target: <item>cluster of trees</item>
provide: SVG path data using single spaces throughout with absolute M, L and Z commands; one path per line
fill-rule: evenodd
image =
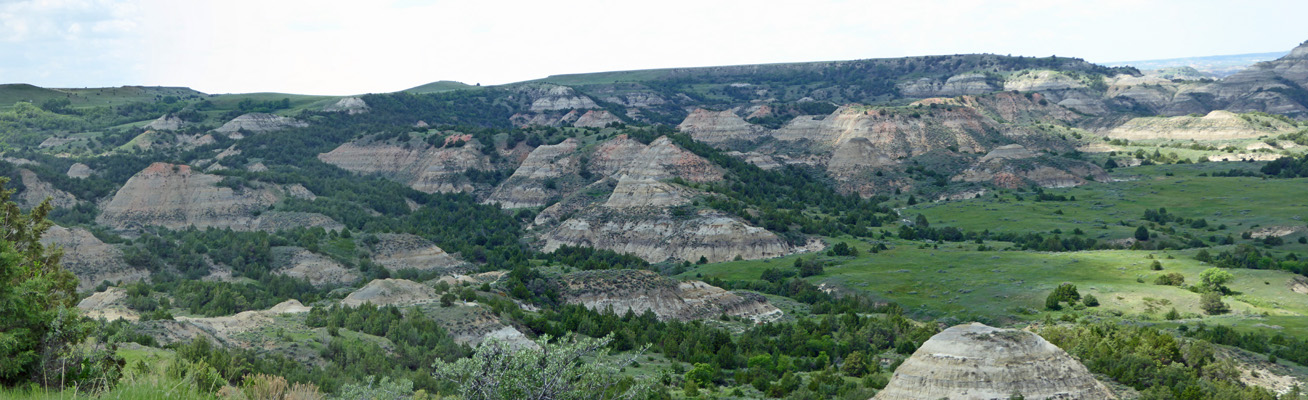
M 613 269 L 649 269 L 649 263 L 639 257 L 627 254 L 623 254 L 605 249 L 596 249 L 589 247 L 564 245 L 549 253 L 542 253 L 540 257 L 549 263 L 560 263 L 584 270 Z
M 1308 364 L 1308 340 L 1285 335 L 1279 332 L 1272 334 L 1254 331 L 1242 332 L 1228 326 L 1199 324 L 1195 329 L 1190 329 L 1184 325 L 1180 331 L 1185 336 L 1217 344 L 1237 347 L 1243 349 L 1290 361 L 1301 364 Z
M 112 344 L 100 345 L 83 343 L 96 324 L 82 317 L 75 307 L 78 297 L 75 291 L 77 281 L 73 274 L 62 268 L 60 261 L 63 252 L 46 248 L 39 240 L 51 224 L 45 219 L 51 209 L 49 202 L 44 202 L 25 214 L 9 199 L 12 192 L 3 188 L 6 179 L 0 178 L 0 222 L 5 228 L 0 234 L 0 361 L 0 386 L 10 386 L 24 382 L 32 382 L 49 387 L 73 386 L 83 390 L 99 390 L 116 383 L 123 363 Z
M 437 360 L 451 361 L 471 355 L 471 349 L 464 345 L 456 343 L 451 335 L 436 322 L 419 309 L 402 310 L 393 306 L 378 307 L 366 303 L 357 307 L 334 305 L 330 307 L 316 307 L 311 310 L 304 323 L 311 327 L 328 327 L 329 334 L 345 329 L 390 339 L 395 346 L 394 352 L 397 358 L 390 361 L 410 370 L 424 370 Z
M 1222 251 L 1215 256 L 1204 250 L 1196 253 L 1195 260 L 1209 262 L 1216 266 L 1227 268 L 1267 269 L 1287 271 L 1308 276 L 1308 263 L 1302 260 L 1294 253 L 1289 253 L 1279 259 L 1271 252 L 1265 252 L 1248 243 L 1241 243 L 1230 249 Z
M 1308 177 L 1308 155 L 1297 157 L 1284 157 L 1269 162 L 1258 171 L 1268 176 L 1280 178 L 1287 178 Z
M 669 128 L 661 126 L 644 135 L 631 135 L 638 140 L 647 141 L 658 136 L 667 136 L 676 144 L 726 169 L 730 178 L 718 183 L 696 184 L 680 181 L 675 183 L 701 188 L 723 196 L 709 200 L 708 206 L 734 215 L 779 234 L 795 244 L 802 244 L 805 235 L 839 236 L 844 234 L 867 236 L 869 227 L 878 227 L 897 218 L 893 210 L 878 204 L 886 199 L 878 197 L 865 199 L 855 194 L 841 194 L 812 172 L 793 166 L 772 170 L 765 170 L 738 158 L 730 156 L 711 146 L 694 140 L 687 135 L 676 133 Z
M 539 316 L 524 316 L 524 323 L 534 332 L 544 335 L 554 335 L 574 332 L 594 337 L 608 337 L 612 339 L 609 346 L 618 351 L 632 350 L 650 344 L 650 350 L 696 367 L 685 373 L 686 380 L 696 380 L 699 387 L 711 385 L 750 385 L 773 397 L 782 397 L 798 390 L 822 391 L 823 380 L 815 375 L 823 373 L 858 377 L 881 372 L 880 362 L 870 356 L 892 350 L 907 356 L 938 330 L 934 324 L 919 325 L 903 318 L 896 307 L 882 308 L 889 314 L 882 316 L 863 316 L 868 309 L 828 315 L 822 318 L 807 318 L 794 322 L 778 322 L 755 326 L 736 336 L 725 330 L 700 322 L 661 321 L 651 312 L 637 315 L 629 311 L 622 315 L 609 311 L 597 312 L 578 305 L 568 305 L 542 311 Z M 810 372 L 810 383 L 819 382 L 806 388 L 802 387 L 798 372 Z M 836 385 L 827 389 L 837 392 L 842 385 Z
M 1120 383 L 1141 391 L 1141 399 L 1165 399 L 1188 400 L 1211 399 L 1277 399 L 1275 394 L 1261 387 L 1241 384 L 1240 372 L 1230 360 L 1215 357 L 1215 350 L 1211 344 L 1202 341 L 1182 342 L 1171 335 L 1156 328 L 1107 322 L 1089 324 L 1046 326 L 1037 332 L 1047 340 L 1072 354 L 1092 372 L 1105 375 Z
M 1095 296 L 1088 294 L 1083 297 L 1080 295 L 1075 285 L 1070 283 L 1061 284 L 1047 296 L 1045 305 L 1046 309 L 1056 311 L 1062 309 L 1064 303 L 1071 307 L 1095 307 L 1099 306 L 1099 302 Z

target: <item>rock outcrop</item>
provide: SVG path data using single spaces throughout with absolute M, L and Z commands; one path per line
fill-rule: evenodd
M 911 157 L 936 149 L 952 147 L 962 151 L 976 153 L 986 151 L 991 143 L 1000 140 L 999 131 L 992 120 L 986 118 L 974 109 L 967 107 L 936 109 L 928 108 L 912 111 L 895 111 L 859 106 L 843 106 L 824 118 L 806 117 L 797 117 L 772 135 L 784 141 L 810 141 L 820 148 L 835 149 L 855 138 L 865 138 L 882 155 L 892 158 Z
M 625 314 L 628 310 L 638 315 L 650 310 L 662 320 L 678 320 L 685 321 L 718 317 L 724 315 L 744 317 L 759 322 L 773 321 L 781 317 L 783 312 L 767 302 L 763 296 L 751 293 L 727 291 L 700 281 L 677 282 L 649 271 L 637 270 L 600 270 L 567 274 L 560 279 L 561 291 L 568 304 L 579 304 L 597 311 L 603 311 L 610 308 L 618 315 Z
M 646 145 L 638 141 L 631 139 L 627 135 L 623 134 L 598 145 L 588 161 L 587 167 L 591 173 L 603 176 L 608 176 L 616 173 L 629 163 L 634 158 L 646 149 Z
M 542 145 L 533 150 L 511 176 L 502 183 L 496 189 L 483 203 L 489 204 L 497 203 L 504 208 L 521 208 L 542 206 L 561 195 L 564 186 L 569 186 L 564 177 L 578 173 L 577 140 L 570 138 L 556 145 Z
M 636 177 L 645 179 L 660 180 L 675 178 L 680 178 L 692 182 L 712 182 L 722 180 L 724 172 L 711 162 L 675 144 L 667 137 L 661 137 L 656 139 L 648 146 L 633 157 L 618 171 L 618 175 Z
M 678 126 L 681 132 L 689 134 L 695 140 L 715 145 L 721 145 L 737 141 L 750 141 L 763 137 L 766 130 L 764 127 L 749 123 L 731 110 L 717 111 L 702 109 L 695 109 Z
M 536 113 L 550 111 L 581 109 L 592 109 L 599 108 L 589 97 L 579 94 L 571 87 L 547 84 L 528 85 L 517 88 L 518 92 L 530 104 L 529 110 Z
M 469 192 L 477 189 L 462 174 L 469 169 L 490 170 L 492 166 L 489 157 L 480 151 L 482 144 L 474 139 L 461 146 L 436 147 L 421 141 L 412 141 L 408 146 L 398 143 L 363 140 L 358 140 L 346 143 L 329 152 L 317 156 L 322 161 L 359 174 L 373 174 L 405 184 L 419 191 L 428 193 Z
M 315 286 L 337 286 L 351 284 L 359 280 L 360 276 L 356 271 L 349 269 L 329 257 L 298 247 L 272 247 L 271 252 L 275 274 L 288 276 L 305 280 Z
M 345 112 L 349 115 L 354 115 L 368 112 L 370 108 L 365 101 L 358 97 L 347 97 L 341 99 L 335 103 L 328 105 L 323 108 L 323 111 L 328 112 Z
M 612 123 L 621 123 L 621 119 L 606 110 L 591 110 L 586 112 L 571 123 L 576 127 L 583 127 L 602 128 Z
M 58 246 L 64 250 L 64 255 L 61 260 L 63 267 L 77 276 L 79 282 L 77 290 L 82 291 L 88 290 L 105 281 L 114 282 L 127 282 L 148 279 L 149 271 L 133 268 L 124 261 L 122 251 L 112 245 L 102 242 L 89 231 L 81 228 L 66 228 L 59 226 L 53 226 L 40 238 L 44 246 Z
M 1194 140 L 1224 140 L 1256 138 L 1267 135 L 1273 136 L 1294 131 L 1298 127 L 1273 118 L 1239 115 L 1226 111 L 1213 111 L 1202 117 L 1185 116 L 1167 117 L 1151 117 L 1135 118 L 1107 132 L 1107 137 L 1134 140 L 1151 139 Z
M 144 126 L 144 128 L 148 130 L 165 131 L 176 131 L 188 125 L 188 123 L 175 114 L 170 113 L 160 116 L 159 118 Z
M 104 291 L 95 293 L 82 300 L 77 304 L 77 308 L 81 310 L 86 317 L 108 321 L 112 321 L 120 319 L 128 321 L 136 321 L 140 319 L 139 313 L 128 308 L 126 303 L 127 295 L 126 291 L 117 287 L 110 287 Z
M 646 146 L 625 137 L 620 137 L 598 147 L 591 162 L 592 171 L 603 173 L 612 171 L 609 177 L 580 190 L 583 194 L 567 197 L 541 213 L 536 220 L 539 224 L 551 223 L 566 215 L 574 216 L 544 234 L 546 252 L 564 245 L 597 247 L 635 255 L 653 262 L 668 260 L 697 260 L 702 256 L 711 261 L 726 261 L 738 256 L 746 259 L 769 258 L 786 254 L 792 249 L 785 241 L 767 230 L 751 226 L 739 219 L 713 210 L 696 211 L 686 207 L 700 192 L 668 183 L 669 179 L 678 178 L 691 182 L 710 182 L 723 179 L 723 171 L 711 162 L 674 144 L 666 137 L 658 138 Z M 605 201 L 599 202 L 602 189 L 612 187 Z
M 239 334 L 257 330 L 270 325 L 277 316 L 284 314 L 298 314 L 310 312 L 311 308 L 304 305 L 297 300 L 291 299 L 273 306 L 266 310 L 257 310 L 245 311 L 229 316 L 196 318 L 192 317 L 175 317 L 176 324 L 195 326 L 201 332 L 207 333 L 209 335 L 200 335 L 217 339 L 218 343 L 243 344 L 249 345 Z M 173 328 L 174 333 L 188 334 L 187 330 Z M 159 342 L 170 343 L 167 339 Z M 188 333 L 194 335 L 196 331 Z
M 1061 349 L 1033 333 L 1019 330 L 999 329 L 976 323 L 971 323 L 948 328 L 927 341 L 896 369 L 888 385 L 873 398 L 877 400 L 959 399 L 1007 399 L 1017 393 L 1028 399 L 1113 399 L 1111 392 L 1093 377 L 1086 368 Z
M 71 194 L 56 188 L 51 184 L 42 180 L 32 171 L 25 169 L 20 169 L 19 172 L 21 181 L 25 188 L 22 192 L 17 195 L 17 203 L 24 208 L 29 208 L 37 206 L 46 199 L 49 198 L 52 206 L 56 208 L 62 208 L 73 207 L 79 203 L 78 199 Z
M 255 187 L 243 187 L 238 190 L 218 185 L 222 177 L 197 172 L 187 165 L 176 165 L 159 162 L 153 164 L 130 178 L 102 208 L 96 222 L 115 229 L 130 229 L 155 225 L 173 229 L 180 229 L 190 226 L 201 228 L 211 227 L 250 231 L 255 230 L 271 230 L 301 226 L 320 226 L 330 229 L 340 229 L 341 225 L 324 216 L 317 214 L 267 211 L 269 207 L 287 195 L 284 189 L 267 184 L 257 183 Z
M 66 173 L 68 177 L 73 178 L 86 178 L 92 175 L 95 171 L 85 164 L 81 163 L 75 163 L 71 165 Z
M 402 279 L 376 279 L 361 288 L 354 291 L 341 301 L 342 305 L 356 307 L 365 303 L 370 303 L 377 306 L 393 305 L 398 306 L 414 305 L 434 302 L 438 299 L 434 289 L 420 283 Z
M 1086 176 L 1100 181 L 1108 179 L 1106 173 L 1097 165 L 1083 161 L 1041 156 L 1017 144 L 998 147 L 985 155 L 973 166 L 953 178 L 954 181 L 974 182 L 987 182 L 997 186 L 1012 189 L 1033 185 L 1047 188 L 1070 187 L 1077 186 L 1087 183 Z
M 545 235 L 545 251 L 549 252 L 564 245 L 594 247 L 634 255 L 651 262 L 661 262 L 667 260 L 698 260 L 701 256 L 712 262 L 727 261 L 739 256 L 745 259 L 773 258 L 789 254 L 792 249 L 783 239 L 765 229 L 748 225 L 743 221 L 715 210 L 704 210 L 680 216 L 677 209 L 650 207 L 644 209 L 592 206 L 565 221 Z
M 448 253 L 430 241 L 418 236 L 410 234 L 377 234 L 379 241 L 373 248 L 372 260 L 378 264 L 392 271 L 410 269 L 424 271 L 453 268 L 465 264 Z
M 308 123 L 291 118 L 263 113 L 250 113 L 239 116 L 216 129 L 215 132 L 226 134 L 230 136 L 239 132 L 256 133 L 263 133 L 292 128 L 308 127 Z
M 919 78 L 918 80 L 902 83 L 897 86 L 902 94 L 909 97 L 935 97 L 940 96 L 951 97 L 965 95 L 975 95 L 989 93 L 1000 89 L 996 85 L 990 82 L 986 75 L 979 73 L 965 73 L 952 76 L 942 82 L 929 78 Z

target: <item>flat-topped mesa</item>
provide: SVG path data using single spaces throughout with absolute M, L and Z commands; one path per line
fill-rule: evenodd
M 1152 139 L 1195 140 L 1225 140 L 1257 138 L 1263 136 L 1274 136 L 1285 133 L 1289 133 L 1297 130 L 1297 126 L 1269 117 L 1250 115 L 1238 115 L 1227 111 L 1219 110 L 1210 112 L 1202 117 L 1187 116 L 1165 117 L 1145 117 L 1132 119 L 1106 133 L 1107 137 L 1133 140 Z
M 357 140 L 346 143 L 329 152 L 317 155 L 321 161 L 355 173 L 364 174 L 374 174 L 399 182 L 426 193 L 471 192 L 477 188 L 462 175 L 469 169 L 489 170 L 493 167 L 489 157 L 480 150 L 483 145 L 475 139 L 469 139 L 464 145 L 439 147 L 430 145 L 423 141 L 411 141 L 407 146 L 401 143 L 361 140 Z
M 199 228 L 230 228 L 236 230 L 264 230 L 287 229 L 297 226 L 319 226 L 329 229 L 342 229 L 341 225 L 327 217 L 317 214 L 268 211 L 269 207 L 288 195 L 286 189 L 267 184 L 257 183 L 255 187 L 243 187 L 239 190 L 217 185 L 222 177 L 194 171 L 191 166 L 157 162 L 131 177 L 102 208 L 97 223 L 116 229 L 133 229 L 146 226 L 161 226 L 173 229 L 180 229 L 192 226 Z
M 993 328 L 979 323 L 970 323 L 946 329 L 928 340 L 896 369 L 888 385 L 872 399 L 879 400 L 904 400 L 931 399 L 978 400 L 1007 399 L 1019 394 L 1026 399 L 1081 399 L 1094 400 L 1115 398 L 1107 388 L 1093 377 L 1086 368 L 1061 349 L 1033 333 L 1019 330 Z
M 365 101 L 358 97 L 347 97 L 341 99 L 335 103 L 328 105 L 323 108 L 323 112 L 345 112 L 349 115 L 354 115 L 368 112 L 370 108 Z
M 188 123 L 177 115 L 172 113 L 161 115 L 159 118 L 144 126 L 144 129 L 160 131 L 176 131 L 188 125 Z
M 766 128 L 747 122 L 732 110 L 714 111 L 700 108 L 693 111 L 678 126 L 680 131 L 688 134 L 696 140 L 714 145 L 720 145 L 737 141 L 751 141 L 765 136 Z
M 551 199 L 562 194 L 560 187 L 568 185 L 561 178 L 576 174 L 579 166 L 577 151 L 578 145 L 575 139 L 569 138 L 556 145 L 542 145 L 533 150 L 511 176 L 502 183 L 483 203 L 488 204 L 497 203 L 504 208 L 514 208 L 537 207 L 547 204 Z
M 684 321 L 713 318 L 725 315 L 749 318 L 757 322 L 771 321 L 781 317 L 783 312 L 767 302 L 766 298 L 752 293 L 732 292 L 698 281 L 678 282 L 649 271 L 639 270 L 602 270 L 577 272 L 565 275 L 560 279 L 563 297 L 568 304 L 580 304 L 593 310 L 602 311 L 610 308 L 619 316 L 629 311 L 639 315 L 647 311 L 653 312 L 660 320 L 677 320 Z
M 307 127 L 308 123 L 287 117 L 264 113 L 250 113 L 239 116 L 213 131 L 220 133 L 225 134 L 230 136 L 239 132 L 258 133 L 263 133 L 276 131 L 285 129 Z

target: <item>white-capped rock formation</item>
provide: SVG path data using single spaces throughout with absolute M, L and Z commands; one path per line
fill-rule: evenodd
M 160 116 L 159 118 L 144 126 L 144 129 L 160 131 L 176 131 L 188 125 L 188 123 L 175 114 L 170 113 Z
M 1110 391 L 1093 377 L 1087 369 L 1064 351 L 1035 334 L 1027 331 L 994 328 L 978 323 L 970 323 L 949 328 L 932 337 L 896 369 L 888 385 L 872 399 L 879 400 L 911 400 L 930 399 L 975 400 L 1007 399 L 1018 393 L 1027 399 L 1074 399 L 1097 400 L 1114 398 Z
M 364 100 L 358 97 L 347 97 L 341 99 L 335 103 L 328 105 L 323 108 L 323 111 L 328 112 L 345 112 L 350 115 L 365 113 L 369 111 L 369 107 Z
M 70 178 L 88 178 L 95 171 L 85 164 L 81 163 L 75 163 L 71 165 L 66 173 Z
M 438 298 L 434 289 L 420 283 L 402 279 L 379 279 L 372 281 L 351 293 L 341 301 L 342 305 L 356 307 L 365 303 L 370 303 L 377 306 L 391 305 L 403 306 L 435 302 Z
M 231 135 L 239 132 L 258 133 L 271 132 L 291 128 L 296 128 L 309 126 L 306 122 L 287 117 L 264 113 L 250 113 L 239 116 L 216 129 L 215 132 Z

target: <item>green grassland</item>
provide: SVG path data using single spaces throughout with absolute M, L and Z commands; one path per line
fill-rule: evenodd
M 476 86 L 454 81 L 437 81 L 404 90 L 406 92 L 417 94 L 430 93 L 437 93 L 458 90 L 476 90 L 481 88 L 481 86 Z
M 157 87 L 129 86 L 105 88 L 61 89 L 43 88 L 26 84 L 0 84 L 0 109 L 12 107 L 14 103 L 21 101 L 37 104 L 50 99 L 67 98 L 73 107 L 111 106 L 137 102 L 153 102 L 169 95 L 185 100 L 197 100 L 208 96 L 205 94 L 188 88 L 174 87 Z
M 1182 287 L 1154 285 L 1153 280 L 1162 273 L 1180 272 L 1189 284 L 1199 283 L 1199 273 L 1212 266 L 1192 259 L 1197 250 L 1108 250 L 1068 252 L 1005 251 L 1011 244 L 1004 242 L 984 242 L 991 250 L 979 251 L 976 242 L 927 244 L 897 239 L 827 238 L 828 243 L 843 241 L 861 250 L 858 257 L 794 255 L 777 259 L 728 262 L 701 266 L 682 275 L 690 279 L 756 280 L 765 268 L 789 269 L 796 257 L 817 257 L 828 262 L 824 274 L 806 279 L 829 289 L 896 302 L 919 317 L 1012 324 L 1044 318 L 1044 298 L 1061 283 L 1075 283 L 1082 295 L 1093 294 L 1102 302 L 1100 307 L 1067 312 L 1143 321 L 1159 321 L 1174 307 L 1184 318 L 1253 329 L 1265 329 L 1300 336 L 1308 335 L 1308 295 L 1290 290 L 1296 274 L 1281 271 L 1234 269 L 1233 295 L 1224 298 L 1233 312 L 1219 316 L 1203 316 L 1198 294 Z M 933 227 L 950 226 L 976 231 L 1045 233 L 1058 229 L 1066 236 L 1079 227 L 1090 238 L 1108 240 L 1130 238 L 1146 209 L 1165 207 L 1169 213 L 1190 218 L 1206 218 L 1209 228 L 1171 227 L 1207 238 L 1211 235 L 1239 237 L 1241 233 L 1262 226 L 1304 226 L 1303 217 L 1308 210 L 1308 180 L 1197 177 L 1198 171 L 1225 167 L 1259 165 L 1242 163 L 1153 166 L 1119 169 L 1117 176 L 1135 179 L 1129 181 L 1094 183 L 1076 188 L 1046 189 L 1046 193 L 1076 197 L 1075 201 L 1034 201 L 1031 193 L 998 193 L 971 200 L 920 204 L 900 210 L 909 219 L 920 213 L 928 217 Z M 1301 232 L 1286 237 L 1286 244 L 1273 248 L 1278 252 L 1308 252 L 1308 246 L 1296 242 Z M 879 242 L 891 249 L 874 254 L 870 251 Z M 1150 264 L 1157 259 L 1165 270 L 1150 271 Z M 1217 246 L 1207 250 L 1215 254 L 1232 246 Z
M 1146 209 L 1166 208 L 1168 213 L 1187 218 L 1204 218 L 1210 226 L 1204 229 L 1176 228 L 1204 236 L 1229 234 L 1238 237 L 1240 233 L 1262 226 L 1304 226 L 1303 218 L 1308 215 L 1308 179 L 1265 179 L 1249 177 L 1199 177 L 1195 171 L 1210 169 L 1216 171 L 1255 165 L 1244 163 L 1210 163 L 1199 165 L 1172 165 L 1119 169 L 1116 178 L 1131 180 L 1118 182 L 1097 182 L 1074 188 L 1045 190 L 1051 194 L 1075 197 L 1076 201 L 1034 201 L 1029 194 L 1021 201 L 1016 200 L 1016 194 L 1006 193 L 988 194 L 979 199 L 951 202 L 926 203 L 908 207 L 900 211 L 905 216 L 924 215 L 935 225 L 956 227 L 965 230 L 1001 232 L 1048 232 L 1059 229 L 1068 234 L 1079 227 L 1090 238 L 1110 240 L 1130 237 Z

